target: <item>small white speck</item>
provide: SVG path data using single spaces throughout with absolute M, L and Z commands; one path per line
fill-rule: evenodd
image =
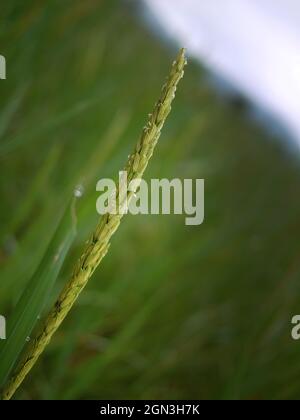
M 83 195 L 84 191 L 84 189 L 83 185 L 77 185 L 74 190 L 74 193 L 75 197 L 79 198 Z

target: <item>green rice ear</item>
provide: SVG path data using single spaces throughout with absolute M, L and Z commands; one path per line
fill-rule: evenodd
M 15 373 L 3 390 L 1 398 L 6 401 L 11 398 L 44 350 L 70 310 L 95 270 L 109 249 L 111 237 L 117 229 L 123 216 L 122 212 L 115 214 L 106 214 L 102 216 L 99 223 L 91 237 L 75 268 L 71 278 L 64 288 L 42 326 L 41 331 L 32 343 Z M 128 161 L 124 169 L 127 173 L 127 180 L 128 184 L 133 178 L 142 178 L 144 173 L 161 133 L 162 128 L 171 110 L 171 105 L 174 98 L 178 83 L 184 74 L 184 68 L 186 64 L 185 49 L 181 49 L 177 58 L 173 63 L 169 76 L 163 87 L 161 95 L 152 112 L 133 153 L 129 156 Z M 131 190 L 127 195 L 128 202 L 134 193 Z M 116 195 L 118 198 L 118 189 Z

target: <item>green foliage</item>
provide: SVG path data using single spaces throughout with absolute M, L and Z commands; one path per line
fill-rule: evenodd
M 206 178 L 205 223 L 198 227 L 186 227 L 182 216 L 128 216 L 112 242 L 112 249 L 63 326 L 18 394 L 17 398 L 62 399 L 71 398 L 299 398 L 299 344 L 290 339 L 290 319 L 299 312 L 300 298 L 298 249 L 300 197 L 298 193 L 300 176 L 298 165 L 293 157 L 248 120 L 242 109 L 219 100 L 211 90 L 201 69 L 194 62 L 188 69 L 155 157 L 145 178 Z M 57 217 L 77 182 L 84 182 L 86 192 L 78 207 L 78 234 L 49 299 L 49 305 L 65 283 L 88 235 L 98 219 L 95 209 L 97 179 L 115 176 L 134 144 L 156 97 L 173 51 L 167 52 L 120 1 L 29 1 L 23 2 L 11 1 L 2 6 L 1 52 L 7 59 L 7 79 L 0 82 L 0 172 L 1 215 L 0 222 L 0 313 L 12 320 L 15 305 L 42 259 L 55 230 Z
M 108 213 L 102 216 L 95 229 L 91 234 L 81 255 L 74 267 L 71 277 L 64 287 L 41 326 L 38 334 L 34 337 L 33 344 L 26 349 L 20 363 L 8 382 L 4 384 L 1 396 L 2 401 L 11 399 L 48 345 L 62 323 L 76 302 L 100 263 L 107 253 L 109 248 L 111 239 L 119 227 L 124 211 L 136 190 L 128 191 L 125 198 L 117 187 L 116 196 L 120 210 L 117 214 Z M 41 270 L 33 277 L 32 288 L 28 287 L 14 312 L 14 325 L 2 354 L 3 360 L 2 369 L 5 380 L 13 364 L 8 362 L 14 357 L 10 354 L 20 347 L 25 340 L 24 332 L 30 333 L 29 328 L 40 312 L 40 301 L 44 302 L 49 292 L 49 288 L 55 281 L 61 265 L 73 238 L 72 231 L 62 244 L 53 243 L 41 264 Z M 176 93 L 177 85 L 184 74 L 184 66 L 186 65 L 185 50 L 181 49 L 171 68 L 167 81 L 164 85 L 159 99 L 153 109 L 132 154 L 129 155 L 125 168 L 128 178 L 127 189 L 131 180 L 143 178 L 144 171 L 148 165 L 160 136 L 164 124 L 171 110 L 171 105 Z M 75 197 L 82 194 L 82 186 L 77 186 L 75 190 Z M 19 322 L 26 319 L 25 326 Z M 28 320 L 31 310 L 31 325 Z M 37 310 L 32 315 L 32 309 Z M 1 363 L 0 365 L 0 379 L 1 377 Z M 58 244 L 62 250 L 57 249 Z M 60 258 L 62 251 L 64 256 Z
M 72 199 L 72 204 L 68 206 L 60 220 L 56 231 L 42 260 L 35 273 L 26 286 L 23 293 L 13 311 L 9 321 L 9 328 L 7 334 L 7 340 L 2 343 L 0 355 L 0 383 L 3 387 L 16 364 L 22 350 L 26 347 L 26 342 L 30 342 L 30 336 L 38 321 L 43 315 L 44 308 L 49 299 L 49 296 L 52 290 L 66 256 L 74 240 L 76 231 L 75 222 L 75 201 Z

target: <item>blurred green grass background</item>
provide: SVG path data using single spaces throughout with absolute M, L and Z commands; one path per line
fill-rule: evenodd
M 18 399 L 38 399 L 217 398 L 299 398 L 300 345 L 290 338 L 291 319 L 300 309 L 299 188 L 300 173 L 297 157 L 251 122 L 239 106 L 224 102 L 211 90 L 204 72 L 197 63 L 190 62 L 156 152 L 145 178 L 205 178 L 205 224 L 195 227 L 184 226 L 184 216 L 127 216 L 113 240 L 110 251 L 70 315 L 18 393 Z M 126 160 L 157 97 L 176 50 L 169 49 L 147 30 L 128 4 L 121 1 L 80 0 L 46 1 L 29 0 L 22 2 L 15 0 L 2 5 L 1 52 L 7 59 L 7 80 L 0 82 L 0 192 L 1 196 L 0 313 L 9 317 L 21 293 L 41 259 L 54 231 L 59 214 L 75 185 L 83 183 L 86 191 L 78 207 L 79 228 L 76 242 L 62 270 L 50 304 L 70 275 L 73 265 L 98 218 L 95 208 L 97 179 L 116 176 Z

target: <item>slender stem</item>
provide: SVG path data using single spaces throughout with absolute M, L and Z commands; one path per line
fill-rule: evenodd
M 88 242 L 84 251 L 75 267 L 73 274 L 70 280 L 65 286 L 45 321 L 40 332 L 28 349 L 27 353 L 12 377 L 4 389 L 1 396 L 1 400 L 9 400 L 14 394 L 36 362 L 67 315 L 81 292 L 107 252 L 109 248 L 111 238 L 117 229 L 123 216 L 123 211 L 116 214 L 104 214 Z M 178 82 L 183 76 L 186 63 L 185 54 L 185 50 L 181 49 L 177 58 L 173 63 L 168 79 L 164 86 L 159 100 L 154 107 L 153 113 L 149 115 L 148 121 L 142 132 L 141 137 L 135 148 L 134 152 L 130 155 L 124 170 L 127 171 L 127 186 L 131 180 L 142 177 L 152 155 L 155 147 L 160 136 L 161 130 L 171 109 L 171 104 L 174 98 Z M 127 194 L 128 203 L 134 192 L 129 191 Z M 119 195 L 119 188 L 116 192 L 117 198 Z

